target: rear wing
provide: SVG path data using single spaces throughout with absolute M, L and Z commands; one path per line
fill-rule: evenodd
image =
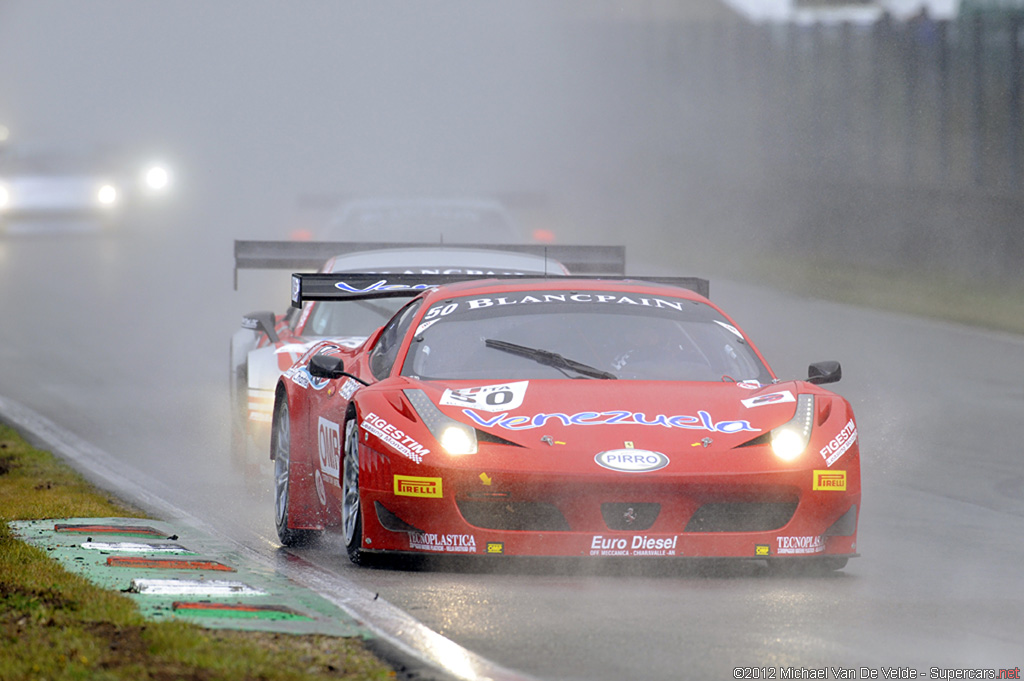
M 625 246 L 539 244 L 411 243 L 383 242 L 346 242 L 259 240 L 234 240 L 235 263 L 234 272 L 234 287 L 237 291 L 239 269 L 317 269 L 331 257 L 360 251 L 407 248 L 452 248 L 506 251 L 537 255 L 559 261 L 573 274 L 625 274 Z
M 389 274 L 367 273 L 294 273 L 292 277 L 292 306 L 300 309 L 305 301 L 348 301 L 375 298 L 398 297 L 414 297 L 425 290 L 445 284 L 486 279 L 531 279 L 544 278 L 533 274 L 522 275 L 508 274 L 484 275 L 462 274 Z M 695 277 L 649 277 L 556 275 L 549 278 L 559 281 L 574 279 L 647 283 L 657 283 L 692 290 L 705 298 L 709 297 L 709 280 Z

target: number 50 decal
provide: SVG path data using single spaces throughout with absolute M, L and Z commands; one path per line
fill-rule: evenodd
M 482 411 L 495 412 L 512 410 L 521 406 L 528 386 L 529 380 L 516 382 L 477 387 L 445 390 L 440 401 L 441 405 L 449 406 L 470 407 Z

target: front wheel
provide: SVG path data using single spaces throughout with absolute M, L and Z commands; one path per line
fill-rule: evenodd
M 366 564 L 367 554 L 362 550 L 363 536 L 363 528 L 359 480 L 359 432 L 355 416 L 346 421 L 342 470 L 342 524 L 347 552 L 351 561 L 358 565 Z
M 282 394 L 275 404 L 271 435 L 271 450 L 274 460 L 275 523 L 280 542 L 285 546 L 297 546 L 312 543 L 322 533 L 318 530 L 292 529 L 288 525 L 291 494 L 290 420 L 287 397 Z

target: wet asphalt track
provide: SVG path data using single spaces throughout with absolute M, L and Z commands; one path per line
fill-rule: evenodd
M 865 481 L 859 547 L 862 557 L 831 578 L 772 579 L 752 562 L 719 573 L 674 565 L 573 564 L 532 561 L 478 564 L 444 563 L 418 571 L 354 569 L 336 540 L 299 554 L 403 610 L 442 635 L 506 668 L 542 679 L 727 679 L 736 667 L 841 667 L 912 668 L 928 679 L 930 668 L 991 669 L 1020 667 L 1024 655 L 1024 339 L 810 300 L 713 279 L 711 295 L 748 330 L 781 377 L 801 377 L 812 360 L 839 359 L 846 377 L 835 388 L 853 402 L 858 418 Z M 239 315 L 254 308 L 283 308 L 288 291 L 261 274 L 243 276 L 243 291 L 231 291 L 231 238 L 213 236 L 189 244 L 166 235 L 130 233 L 118 238 L 0 239 L 0 395 L 34 410 L 119 461 L 126 476 L 158 481 L 153 493 L 240 540 L 260 555 L 277 556 L 269 499 L 246 485 L 227 457 L 227 344 Z

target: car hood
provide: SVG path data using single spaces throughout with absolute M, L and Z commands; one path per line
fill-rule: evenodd
M 535 380 L 498 383 L 464 381 L 418 384 L 444 414 L 492 435 L 529 448 L 542 443 L 586 450 L 628 448 L 676 451 L 690 447 L 728 449 L 743 445 L 790 420 L 795 415 L 797 393 L 815 389 L 806 383 L 792 382 L 762 386 L 755 383 L 582 380 Z

